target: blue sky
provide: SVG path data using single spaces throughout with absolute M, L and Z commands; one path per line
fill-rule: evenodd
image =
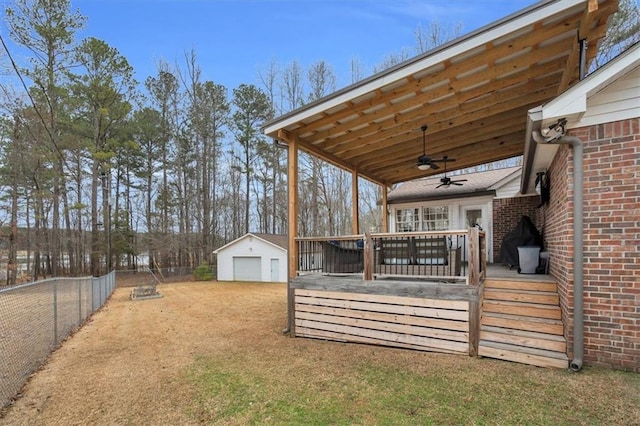
M 295 59 L 305 70 L 313 63 L 323 60 L 333 67 L 339 88 L 351 83 L 350 65 L 353 58 L 357 58 L 368 76 L 373 66 L 381 62 L 385 55 L 406 48 L 413 56 L 415 41 L 414 32 L 420 23 L 425 27 L 431 20 L 451 28 L 460 22 L 464 34 L 533 4 L 534 0 L 246 0 L 72 0 L 72 6 L 88 18 L 82 36 L 92 36 L 103 40 L 120 51 L 135 69 L 138 80 L 142 82 L 147 76 L 156 74 L 156 64 L 159 59 L 184 64 L 184 51 L 196 50 L 204 78 L 232 89 L 242 83 L 259 84 L 258 71 L 264 71 L 273 60 L 284 67 Z

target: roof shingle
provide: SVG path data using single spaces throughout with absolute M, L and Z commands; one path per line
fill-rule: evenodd
M 387 197 L 387 202 L 391 204 L 410 201 L 444 199 L 473 196 L 482 194 L 495 193 L 492 186 L 515 173 L 520 171 L 521 166 L 486 171 L 463 174 L 447 175 L 454 180 L 459 179 L 467 179 L 462 186 L 453 185 L 437 188 L 440 183 L 441 175 L 428 177 L 406 182 L 401 185 L 390 192 Z

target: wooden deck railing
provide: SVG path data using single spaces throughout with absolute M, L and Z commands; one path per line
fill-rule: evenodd
M 465 281 L 469 284 L 476 285 L 482 281 L 486 272 L 486 239 L 484 233 L 475 227 L 468 230 L 435 232 L 391 233 L 379 233 L 334 237 L 297 237 L 297 274 L 317 274 L 362 275 L 364 280 L 387 277 L 417 278 L 438 281 Z

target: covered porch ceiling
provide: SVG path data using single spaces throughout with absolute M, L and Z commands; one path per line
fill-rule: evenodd
M 416 167 L 417 159 L 423 152 L 421 125 L 426 125 L 426 154 L 434 159 L 447 155 L 458 160 L 448 165 L 449 171 L 508 158 L 523 154 L 528 110 L 550 100 L 578 81 L 581 52 L 579 40 L 587 40 L 586 65 L 595 57 L 599 40 L 606 34 L 608 18 L 617 10 L 618 0 L 546 0 L 346 88 L 297 110 L 265 123 L 263 130 L 267 136 L 288 144 L 294 143 L 298 148 L 377 183 L 389 185 L 438 173 L 443 169 L 422 171 Z

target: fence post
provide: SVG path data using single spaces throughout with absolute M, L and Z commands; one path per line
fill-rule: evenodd
M 57 298 L 57 279 L 54 279 L 53 284 L 53 311 L 54 333 L 54 342 L 53 347 L 57 346 L 58 338 L 58 331 Z
M 82 282 L 81 280 L 77 280 L 78 284 L 78 325 L 79 327 L 82 323 Z

